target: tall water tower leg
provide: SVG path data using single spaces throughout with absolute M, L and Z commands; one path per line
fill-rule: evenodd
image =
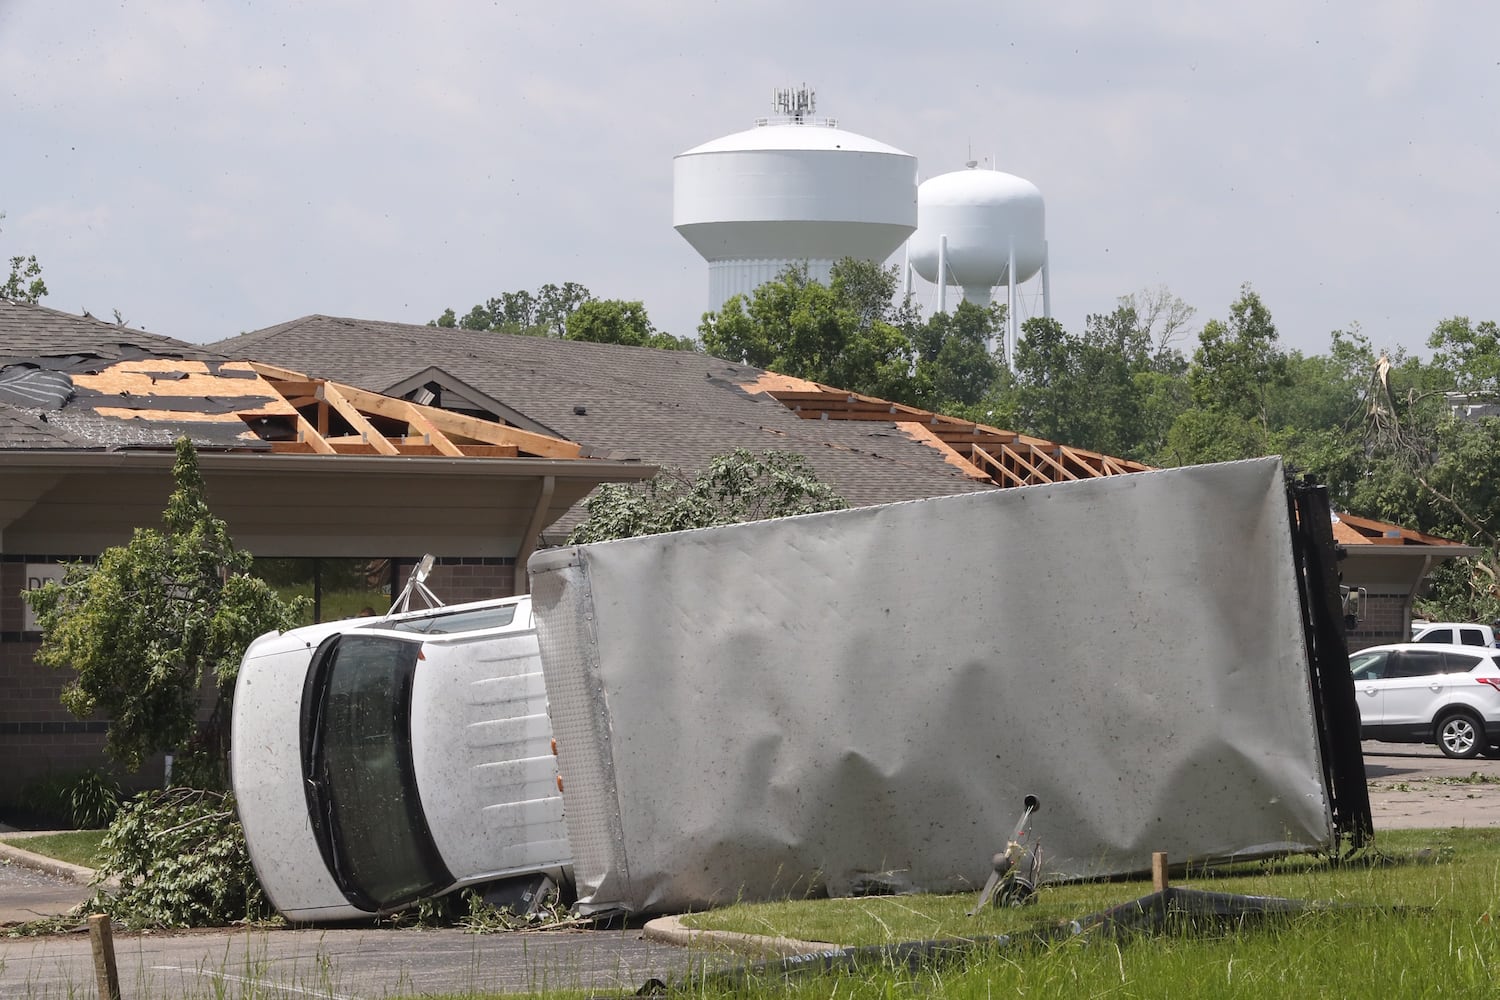
M 937 279 L 938 287 L 938 312 L 946 314 L 947 260 L 947 244 L 946 235 L 939 236 L 938 251 Z
M 1043 259 L 1041 271 L 1042 284 L 1043 312 L 1044 317 L 1050 319 L 1052 315 L 1050 289 L 1050 258 L 1048 245 L 1044 240 L 1043 247 Z
M 910 262 L 910 252 L 909 243 L 903 245 L 903 303 L 910 299 L 912 292 L 912 270 Z
M 1018 341 L 1017 299 L 1014 236 L 1010 239 L 1007 275 L 1007 350 L 1006 364 L 1014 372 L 1016 350 Z

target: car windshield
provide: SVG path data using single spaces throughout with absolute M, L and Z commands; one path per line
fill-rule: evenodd
M 314 830 L 334 878 L 350 901 L 366 910 L 385 910 L 446 888 L 452 881 L 432 839 L 417 793 L 411 749 L 410 706 L 420 643 L 385 636 L 349 634 L 327 643 L 318 652 L 304 697 L 304 758 Z

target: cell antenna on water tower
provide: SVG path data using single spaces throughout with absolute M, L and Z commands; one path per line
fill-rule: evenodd
M 773 110 L 799 124 L 814 114 L 816 109 L 816 93 L 804 84 L 800 87 L 773 90 Z
M 748 295 L 792 266 L 805 266 L 810 279 L 827 283 L 834 263 L 848 257 L 884 264 L 917 226 L 916 158 L 878 141 L 839 128 L 836 119 L 815 117 L 816 93 L 806 86 L 773 90 L 773 117 L 755 119 L 754 127 L 694 147 L 674 157 L 673 226 L 709 264 L 709 308 L 716 311 L 733 295 Z

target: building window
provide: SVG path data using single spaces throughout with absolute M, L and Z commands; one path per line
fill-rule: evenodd
M 396 560 L 388 558 L 256 558 L 252 571 L 273 586 L 284 599 L 300 596 L 311 598 L 312 605 L 302 624 L 351 618 L 364 614 L 384 614 L 391 605 Z

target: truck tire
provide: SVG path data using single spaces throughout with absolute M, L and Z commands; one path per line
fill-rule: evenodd
M 1487 744 L 1482 724 L 1475 716 L 1466 711 L 1454 710 L 1440 716 L 1435 727 L 1436 741 L 1444 755 L 1451 758 L 1466 759 L 1475 757 Z

